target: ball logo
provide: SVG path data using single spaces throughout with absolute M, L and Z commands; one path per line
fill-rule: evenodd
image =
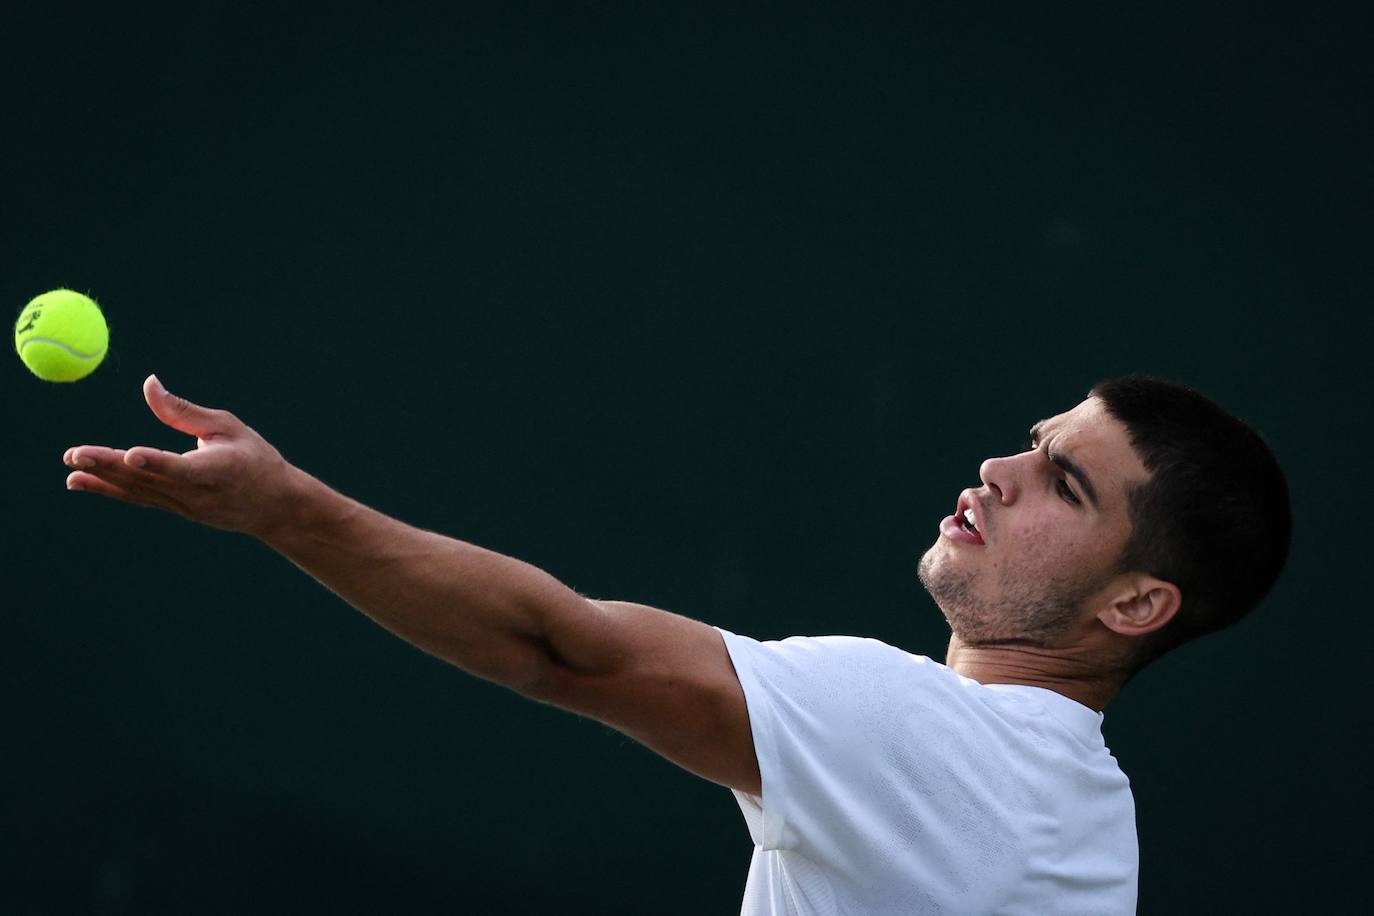
M 23 323 L 27 317 L 28 323 L 20 327 L 16 327 L 16 334 L 20 334 L 32 330 L 42 313 L 41 309 L 35 309 L 31 312 L 20 316 L 19 323 Z

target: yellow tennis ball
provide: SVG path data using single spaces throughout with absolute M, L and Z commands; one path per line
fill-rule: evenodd
M 108 349 L 109 332 L 104 316 L 96 302 L 84 294 L 67 289 L 58 289 L 35 296 L 22 310 L 15 326 L 15 347 L 22 361 L 40 379 L 53 382 L 72 382 L 88 376 L 102 361 Z

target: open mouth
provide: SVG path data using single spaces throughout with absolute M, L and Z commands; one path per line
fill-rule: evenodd
M 982 546 L 986 544 L 983 534 L 978 527 L 979 516 L 975 509 L 981 510 L 981 503 L 976 493 L 971 490 L 964 490 L 956 501 L 955 512 L 941 522 L 940 529 L 944 535 L 954 541 Z
M 976 535 L 981 536 L 973 522 L 971 509 L 965 509 L 960 518 L 961 527 L 965 530 Z

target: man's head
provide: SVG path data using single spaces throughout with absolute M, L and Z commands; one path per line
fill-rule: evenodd
M 1070 650 L 1100 658 L 1103 667 L 1124 670 L 1126 677 L 1173 647 L 1237 621 L 1258 604 L 1277 578 L 1287 556 L 1291 524 L 1286 481 L 1268 446 L 1251 428 L 1188 386 L 1143 375 L 1100 381 L 1075 408 L 1037 423 L 1026 451 L 984 461 L 979 470 L 984 487 L 962 493 L 959 509 L 971 504 L 984 545 L 970 544 L 944 532 L 920 560 L 919 574 L 962 644 L 970 646 L 1018 646 Z

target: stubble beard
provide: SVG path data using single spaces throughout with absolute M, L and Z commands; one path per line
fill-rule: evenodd
M 1105 583 L 1101 577 L 1046 578 L 1025 576 L 1003 580 L 1001 587 L 990 590 L 997 596 L 992 599 L 980 597 L 975 588 L 979 572 L 945 567 L 937 569 L 934 547 L 923 555 L 917 568 L 920 580 L 941 610 L 953 633 L 965 645 L 983 645 L 1012 643 L 1049 646 L 1070 630 L 1085 601 Z

